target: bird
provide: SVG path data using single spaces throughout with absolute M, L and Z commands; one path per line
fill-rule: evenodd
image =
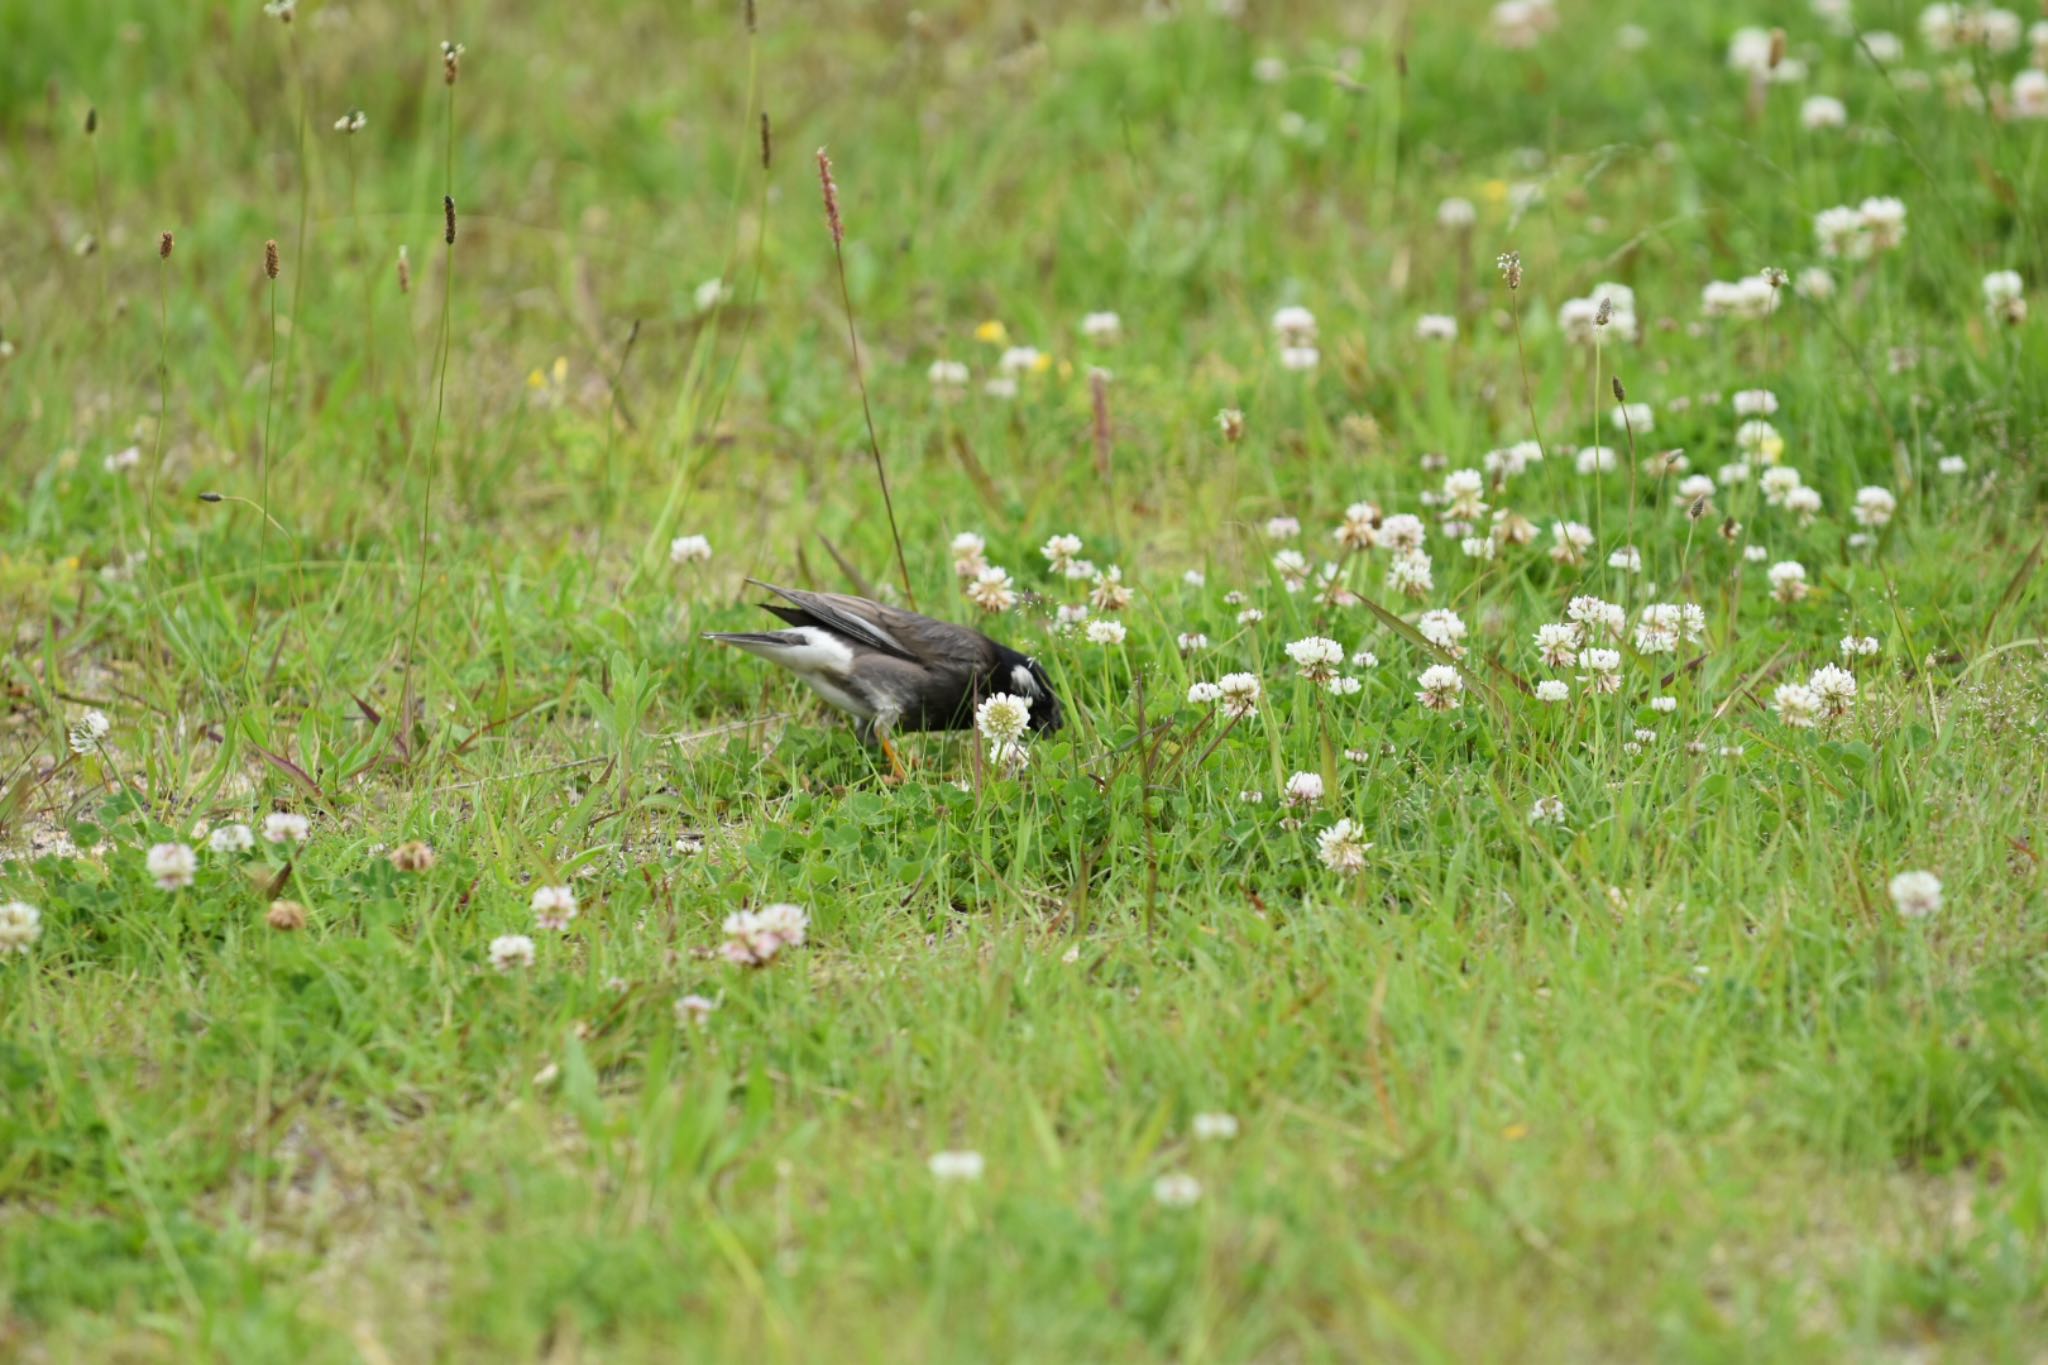
M 795 590 L 749 578 L 745 581 L 783 600 L 760 604 L 790 628 L 759 632 L 706 632 L 704 638 L 761 657 L 793 673 L 833 707 L 851 717 L 860 742 L 877 745 L 888 758 L 895 781 L 907 775 L 890 736 L 897 733 L 970 729 L 978 703 L 999 692 L 1017 696 L 1029 703 L 1029 730 L 1038 733 L 1057 732 L 1064 723 L 1063 711 L 1048 674 L 1037 661 L 970 628 L 856 596 Z

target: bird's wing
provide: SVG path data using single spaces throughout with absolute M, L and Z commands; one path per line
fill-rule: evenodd
M 794 590 L 750 579 L 754 584 L 789 601 L 816 623 L 884 653 L 929 666 L 971 670 L 994 662 L 994 643 L 978 631 L 854 596 Z

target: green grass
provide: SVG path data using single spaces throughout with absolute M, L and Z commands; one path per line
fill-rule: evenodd
M 1082 6 L 306 4 L 291 27 L 235 6 L 114 2 L 0 8 L 0 895 L 40 909 L 42 935 L 0 962 L 0 1356 L 44 1360 L 2031 1360 L 2048 1330 L 2048 906 L 2043 906 L 2047 341 L 1986 316 L 1989 270 L 2048 280 L 2048 131 L 1891 80 L 1800 6 L 1565 5 L 1559 28 L 1512 53 L 1488 42 L 1485 5 L 1184 4 L 1169 22 Z M 1040 599 L 983 623 L 1045 661 L 1072 722 L 998 777 L 965 737 L 913 737 L 911 781 L 892 787 L 841 722 L 785 676 L 696 640 L 701 630 L 756 628 L 747 576 L 840 590 L 894 580 L 812 150 L 831 148 L 878 437 L 917 601 L 974 620 L 949 540 L 966 530 Z M 1785 462 L 1823 509 L 1811 525 L 1765 503 L 1757 480 L 1717 491 L 1697 525 L 1606 423 L 1615 376 L 1656 419 L 1634 454 L 1683 448 L 1695 473 L 1737 459 L 1729 395 L 1777 393 Z M 1369 607 L 1284 592 L 1263 525 L 1298 516 L 1313 562 L 1347 505 L 1424 517 L 1435 587 L 1418 600 L 1389 592 L 1385 549 L 1344 562 Z M 1815 213 L 1876 194 L 1909 206 L 1904 245 L 1761 321 L 1703 321 L 1708 282 L 1818 261 Z M 1578 595 L 1699 604 L 1702 644 L 1622 659 L 1622 690 L 1543 667 L 1530 643 Z M 1539 528 L 1538 543 L 1468 560 L 1430 505 L 1447 469 L 1539 435 L 1550 457 L 1489 491 Z M 1121 568 L 1135 596 L 1120 646 L 1056 633 L 1052 606 L 1083 600 L 1037 548 L 1058 532 Z M 1851 634 L 1881 641 L 1847 717 L 1793 728 L 1767 708 Z M 777 900 L 808 909 L 809 942 L 745 972 L 718 956 L 726 914 Z M 1468 627 L 1463 706 L 1420 707 L 1413 620 L 1455 609 Z M 1602 280 L 1635 289 L 1643 337 L 1591 351 L 1566 344 L 1558 307 Z M 1914 9 L 1863 0 L 1859 17 L 1908 36 L 1905 67 L 2002 86 L 2029 58 L 1927 52 Z M 1777 20 L 1807 81 L 1751 94 L 1725 66 L 1731 32 Z M 1313 689 L 1284 646 L 1310 633 L 1371 651 L 1356 696 Z M 309 816 L 296 851 L 207 852 L 205 831 L 278 810 Z M 1219 738 L 1190 684 L 1249 670 L 1263 679 L 1260 713 Z M 985 396 L 997 323 L 1050 358 L 1013 400 Z M 1281 368 L 1269 318 L 1315 310 L 1322 364 Z M 1317 857 L 1318 833 L 1343 817 L 1374 844 L 1347 879 Z M 200 846 L 197 881 L 166 892 L 144 870 L 150 846 Z M 535 885 L 571 882 L 583 913 L 565 934 L 534 928 Z M 1941 877 L 1947 902 L 1904 919 L 1886 885 L 1908 869 Z M 1848 105 L 1851 128 L 1800 129 L 1799 100 L 1816 91 Z M 1553 521 L 1595 526 L 1584 567 L 1546 553 Z M 1861 542 L 1855 491 L 1889 489 L 1897 516 Z M 1087 373 L 1107 368 L 1108 478 L 1101 476 Z M 979 1182 L 940 1183 L 934 1152 L 985 1158 Z M 531 933 L 530 969 L 487 963 L 494 938 Z M 1796 560 L 1813 586 L 1776 603 L 1769 562 Z M 973 368 L 968 393 L 941 401 L 935 359 Z M 1192 1117 L 1237 1116 L 1234 1141 L 1196 1142 Z M 1613 474 L 1579 476 L 1572 450 L 1620 450 Z M 75 756 L 66 730 L 90 707 L 111 719 Z M 1454 345 L 1414 339 L 1423 313 L 1453 314 Z M 1283 785 L 1322 774 L 1319 806 L 1290 811 Z M 669 563 L 668 540 L 703 533 L 707 564 Z M 1114 309 L 1124 338 L 1084 339 L 1081 316 Z M 1451 194 L 1480 216 L 1468 235 L 1438 228 Z M 1167 1173 L 1201 1185 L 1184 1209 L 1154 1198 Z M 443 84 L 438 43 L 467 43 L 459 84 Z M 438 854 L 425 873 L 385 855 L 408 839 Z M 720 1002 L 704 1027 L 678 1026 L 676 1001 Z M 309 924 L 276 931 L 274 898 L 307 906 Z M 1561 798 L 1562 825 L 1531 823 L 1538 798 Z

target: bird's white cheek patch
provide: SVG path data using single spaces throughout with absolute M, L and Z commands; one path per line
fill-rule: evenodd
M 1028 668 L 1022 665 L 1017 665 L 1012 668 L 1012 682 L 1023 695 L 1034 697 L 1040 695 L 1040 689 Z
M 853 650 L 835 635 L 816 627 L 800 627 L 783 635 L 801 637 L 805 643 L 791 647 L 779 656 L 778 661 L 799 673 L 822 673 L 837 677 L 846 676 L 853 659 Z

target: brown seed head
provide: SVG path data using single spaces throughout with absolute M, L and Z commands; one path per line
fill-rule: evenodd
M 279 276 L 281 271 L 281 259 L 279 245 L 275 239 L 270 239 L 265 242 L 264 267 L 266 276 L 274 282 Z
M 1696 522 L 1704 517 L 1708 508 L 1709 500 L 1707 496 L 1703 494 L 1692 500 L 1687 509 L 1687 515 L 1689 520 Z
M 166 230 L 160 234 L 159 247 L 160 259 L 168 259 L 172 254 L 174 247 L 174 237 L 172 232 Z
M 396 871 L 407 873 L 416 873 L 431 870 L 437 862 L 437 855 L 431 846 L 422 841 L 415 840 L 401 844 L 391 850 L 387 857 Z
M 1612 321 L 1612 302 L 1608 297 L 1603 296 L 1599 301 L 1595 319 L 1596 326 L 1605 327 Z
M 1626 403 L 1625 388 L 1619 376 L 1614 375 L 1611 380 L 1612 390 L 1617 402 Z
M 411 275 L 408 252 L 406 247 L 400 246 L 397 261 L 397 273 L 399 285 L 402 294 L 409 294 Z
M 302 929 L 307 922 L 307 911 L 303 905 L 295 901 L 279 899 L 272 903 L 266 917 L 267 924 L 274 930 L 282 932 L 292 932 Z
M 761 164 L 764 171 L 771 169 L 773 148 L 772 127 L 769 114 L 764 110 L 760 116 L 760 146 Z
M 1521 259 L 1518 251 L 1509 251 L 1501 254 L 1497 259 L 1497 265 L 1503 278 L 1511 291 L 1518 290 L 1523 278 L 1523 271 Z
M 746 29 L 750 36 L 757 32 L 757 23 L 756 0 L 745 0 L 744 7 L 744 15 Z
M 89 136 L 95 134 L 98 126 L 98 118 L 96 106 L 88 109 L 84 125 L 84 131 Z
M 452 196 L 444 195 L 444 242 L 452 247 L 456 239 L 456 207 Z
M 456 84 L 459 74 L 461 58 L 465 51 L 464 44 L 445 40 L 440 44 L 444 69 L 444 83 L 449 86 Z
M 816 156 L 828 226 L 836 249 L 843 243 L 844 230 L 839 208 L 836 184 L 833 178 L 830 159 L 825 148 L 821 146 L 817 151 Z
M 1771 32 L 1768 68 L 1774 70 L 1779 67 L 1786 54 L 1786 34 L 1782 28 L 1774 28 Z

